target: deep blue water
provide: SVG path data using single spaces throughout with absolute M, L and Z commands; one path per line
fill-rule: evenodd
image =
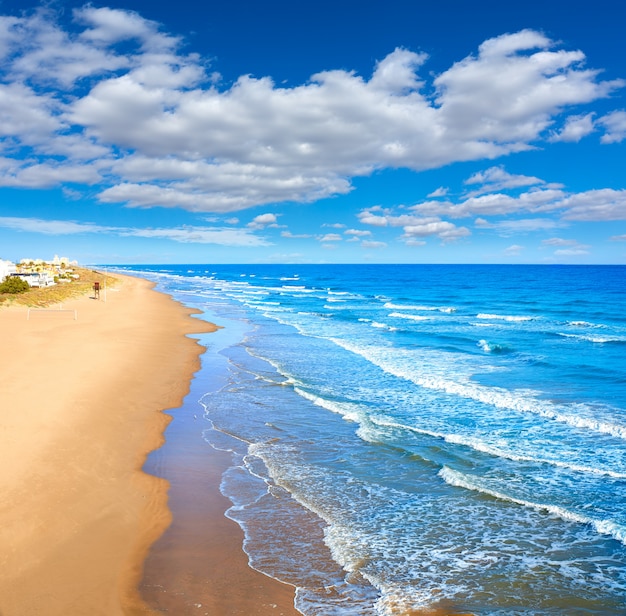
M 195 266 L 130 266 L 126 268 L 158 282 L 158 288 L 203 312 L 203 318 L 225 326 L 223 341 L 206 351 L 222 355 L 229 384 L 202 397 L 208 443 L 233 452 L 233 466 L 223 477 L 222 490 L 234 504 L 228 513 L 246 532 L 245 548 L 254 567 L 297 587 L 297 608 L 309 616 L 399 614 L 430 606 L 479 614 L 626 614 L 626 266 L 273 265 Z

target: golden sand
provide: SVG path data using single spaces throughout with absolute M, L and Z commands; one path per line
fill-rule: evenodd
M 109 616 L 157 613 L 144 602 L 137 589 L 147 551 L 172 521 L 167 502 L 168 482 L 140 471 L 148 453 L 160 445 L 169 417 L 159 411 L 179 406 L 199 365 L 200 345 L 185 334 L 211 331 L 215 327 L 191 317 L 191 312 L 167 296 L 153 291 L 148 281 L 120 275 L 120 282 L 99 300 L 86 296 L 65 302 L 62 311 L 30 311 L 23 307 L 0 308 L 0 337 L 2 341 L 0 382 L 0 612 L 4 616 Z M 241 554 L 241 544 L 234 541 L 228 549 Z M 222 524 L 223 511 L 214 513 Z

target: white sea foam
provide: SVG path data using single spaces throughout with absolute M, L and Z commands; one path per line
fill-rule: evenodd
M 374 321 L 370 323 L 372 327 L 380 329 L 385 329 L 389 331 L 396 331 L 399 329 L 397 328 L 384 323 Z
M 383 307 L 394 310 L 405 310 L 428 311 L 437 311 L 447 313 L 451 313 L 456 311 L 456 308 L 452 307 L 439 306 L 413 305 L 408 305 L 398 304 L 391 302 L 386 302 Z
M 294 391 L 304 398 L 310 401 L 315 405 L 340 415 L 346 419 L 357 423 L 362 416 L 361 408 L 357 404 L 347 403 L 345 402 L 341 403 L 329 400 L 320 396 L 317 396 L 299 387 L 294 387 Z
M 313 294 L 319 292 L 314 289 L 299 285 L 293 285 L 295 286 L 288 285 L 284 285 L 276 289 L 280 295 L 297 296 L 301 294 Z
M 535 464 L 544 464 L 577 472 L 601 476 L 607 476 L 617 479 L 626 479 L 626 473 L 605 468 L 593 467 L 534 455 L 516 453 L 506 449 L 492 445 L 477 437 L 458 434 L 445 433 L 411 426 L 402 423 L 385 417 L 370 417 L 372 423 L 376 426 L 408 431 L 444 440 L 446 442 L 464 446 L 496 457 L 518 462 L 527 462 Z
M 448 377 L 420 372 L 419 362 L 412 361 L 410 353 L 396 349 L 391 350 L 381 347 L 370 347 L 360 346 L 342 339 L 330 338 L 339 346 L 361 356 L 390 374 L 413 382 L 419 386 L 478 401 L 499 408 L 504 408 L 522 413 L 530 413 L 561 422 L 576 428 L 608 434 L 626 440 L 626 425 L 613 422 L 595 419 L 595 409 L 590 409 L 583 404 L 557 405 L 547 400 L 538 399 L 539 392 L 527 390 L 508 390 L 496 387 L 487 387 L 464 379 L 452 380 Z
M 502 320 L 510 322 L 520 322 L 531 321 L 536 318 L 531 316 L 513 315 L 501 315 L 485 313 L 476 314 L 476 318 L 490 320 Z
M 393 312 L 388 315 L 389 317 L 400 318 L 415 321 L 424 321 L 431 320 L 431 318 L 425 316 L 415 315 Z
M 510 502 L 540 511 L 546 511 L 564 520 L 589 525 L 596 529 L 598 533 L 611 536 L 626 545 L 626 528 L 611 520 L 597 520 L 571 511 L 561 506 L 534 502 L 514 497 L 482 485 L 479 479 L 452 469 L 444 465 L 438 474 L 448 484 L 486 494 L 498 499 Z
M 626 337 L 620 336 L 599 336 L 587 335 L 571 334 L 559 332 L 558 335 L 566 338 L 570 338 L 583 341 L 590 342 L 598 344 L 613 343 L 622 343 L 626 342 Z
M 504 352 L 508 350 L 505 346 L 489 342 L 485 339 L 481 339 L 477 344 L 484 352 L 489 353 L 500 353 Z
M 245 303 L 256 306 L 280 306 L 281 304 L 280 302 L 276 301 L 269 301 L 258 299 L 260 300 L 255 300 L 249 299 L 251 300 L 246 300 Z

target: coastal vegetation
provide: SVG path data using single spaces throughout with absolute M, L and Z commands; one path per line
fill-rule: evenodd
M 6 291 L 4 285 L 12 285 L 16 284 L 9 278 L 0 285 L 0 306 L 15 305 L 21 305 L 25 307 L 45 307 L 62 303 L 70 299 L 88 294 L 93 292 L 94 283 L 99 282 L 101 289 L 115 286 L 117 281 L 115 277 L 91 269 L 72 266 L 72 276 L 59 277 L 57 284 L 43 287 L 30 287 L 25 283 L 28 288 L 24 292 Z
M 25 281 L 17 277 L 7 277 L 4 281 L 0 283 L 0 294 L 9 294 L 13 295 L 22 293 L 26 292 L 30 289 L 30 285 Z

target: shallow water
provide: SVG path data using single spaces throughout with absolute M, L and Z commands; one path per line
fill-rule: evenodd
M 233 453 L 233 465 L 223 476 L 222 491 L 234 503 L 228 513 L 246 532 L 245 548 L 253 567 L 297 586 L 297 608 L 307 615 L 398 614 L 433 606 L 478 614 L 625 614 L 626 597 L 626 339 L 626 268 L 615 266 L 192 266 L 127 267 L 157 282 L 160 289 L 204 312 L 204 317 L 238 333 L 226 344 L 207 349 L 228 364 L 228 383 L 202 397 L 208 443 Z

